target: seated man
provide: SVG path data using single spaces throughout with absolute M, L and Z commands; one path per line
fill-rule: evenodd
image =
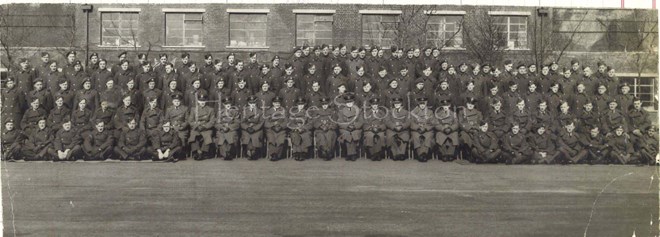
M 53 142 L 53 144 L 49 150 L 49 154 L 54 157 L 53 161 L 73 161 L 79 158 L 83 155 L 81 146 L 82 140 L 78 132 L 74 131 L 72 128 L 72 123 L 71 118 L 67 117 L 62 120 L 62 128 L 55 135 Z M 3 138 L 4 141 L 4 135 Z
M 560 131 L 558 138 L 558 149 L 561 154 L 556 161 L 556 163 L 566 164 L 577 163 L 584 159 L 589 152 L 581 146 L 580 141 L 580 136 L 574 131 L 575 127 L 573 122 L 564 125 L 564 129 Z
M 326 161 L 330 160 L 334 157 L 337 138 L 337 134 L 336 111 L 333 107 L 330 107 L 331 100 L 327 98 L 320 98 L 321 108 L 316 111 L 314 118 L 315 118 L 314 125 L 315 130 L 314 135 L 315 140 L 318 151 L 318 156 Z
M 13 119 L 9 118 L 5 123 L 5 130 L 2 131 L 2 159 L 10 161 L 16 160 L 21 158 L 21 154 L 20 156 L 22 146 L 21 144 L 24 139 L 24 135 L 17 129 L 15 129 L 15 123 Z
M 619 125 L 614 129 L 614 133 L 606 137 L 607 142 L 610 147 L 612 147 L 612 151 L 610 153 L 610 157 L 611 161 L 617 162 L 621 164 L 638 164 L 639 160 L 637 154 L 634 154 L 633 146 L 629 135 L 624 132 L 624 125 Z
M 156 161 L 160 161 L 175 162 L 183 155 L 182 153 L 180 139 L 177 133 L 172 129 L 170 121 L 164 121 L 162 125 L 162 129 L 157 136 L 155 136 L 151 143 L 151 146 L 147 150 L 148 153 L 153 156 L 152 160 Z
M 114 146 L 113 146 L 115 138 L 113 133 L 105 129 L 105 124 L 102 120 L 98 119 L 94 123 L 95 130 L 85 136 L 83 147 L 83 151 L 86 155 L 85 160 L 103 160 L 108 159 L 112 155 Z
M 354 103 L 354 96 L 350 95 L 344 96 L 345 100 L 345 106 L 339 110 L 338 117 L 339 136 L 338 140 L 343 149 L 343 153 L 348 161 L 355 161 L 358 157 L 358 148 L 362 135 L 363 120 L 360 116 L 360 109 Z
M 28 134 L 27 139 L 24 143 L 22 153 L 26 159 L 39 160 L 50 160 L 50 157 L 48 155 L 48 149 L 51 145 L 53 140 L 53 135 L 50 129 L 46 124 L 46 118 L 42 117 L 38 122 L 37 129 Z
M 554 162 L 554 159 L 560 154 L 556 151 L 555 138 L 553 134 L 547 132 L 546 125 L 542 124 L 537 124 L 529 135 L 529 143 L 530 147 L 533 152 L 532 163 L 537 164 L 550 164 Z
M 658 138 L 656 134 L 657 132 L 657 127 L 651 125 L 646 128 L 646 131 L 640 140 L 642 144 L 640 144 L 640 155 L 642 163 L 651 165 L 656 163 L 656 158 L 658 154 Z
M 122 132 L 116 147 L 114 149 L 115 153 L 119 154 L 121 160 L 141 160 L 144 155 L 146 151 L 146 134 L 142 130 L 136 129 L 137 125 L 136 119 L 132 117 L 127 123 L 127 129 Z
M 191 145 L 190 148 L 192 152 L 194 160 L 201 160 L 208 156 L 209 148 L 213 141 L 212 136 L 215 119 L 215 113 L 213 108 L 206 106 L 208 96 L 204 93 L 199 93 L 197 96 L 196 106 L 190 108 L 187 121 L 190 125 L 190 135 L 188 141 Z
M 458 121 L 454 112 L 450 110 L 451 105 L 448 100 L 442 100 L 440 103 L 441 110 L 435 114 L 438 118 L 438 122 L 435 127 L 436 133 L 435 138 L 438 145 L 438 156 L 441 160 L 446 161 L 453 161 L 456 157 L 455 151 L 459 143 L 458 138 Z
M 395 97 L 392 102 L 394 106 L 387 122 L 386 141 L 390 149 L 392 159 L 397 161 L 401 161 L 406 159 L 407 146 L 410 139 L 410 135 L 409 131 L 410 123 L 408 117 L 408 111 L 402 107 L 402 99 L 398 97 Z
M 263 133 L 262 129 L 264 124 L 262 117 L 262 113 L 257 107 L 257 99 L 254 95 L 247 98 L 248 106 L 244 110 L 241 125 L 241 144 L 245 149 L 242 155 L 246 155 L 250 160 L 257 160 L 261 156 Z
M 364 132 L 363 145 L 366 151 L 367 158 L 371 160 L 381 160 L 384 158 L 385 136 L 386 124 L 385 120 L 387 117 L 387 112 L 380 107 L 380 99 L 376 98 L 373 98 L 368 101 L 371 108 L 365 111 L 364 119 L 369 122 L 364 124 Z
M 498 141 L 497 137 L 493 132 L 489 131 L 489 124 L 485 121 L 481 121 L 479 124 L 479 130 L 473 134 L 473 142 L 471 148 L 471 160 L 477 163 L 497 163 L 498 159 L 502 152 L 498 145 Z
M 605 164 L 609 162 L 604 158 L 608 156 L 611 149 L 608 144 L 604 143 L 604 136 L 600 132 L 598 124 L 591 124 L 586 126 L 588 127 L 588 134 L 583 134 L 582 139 L 580 139 L 580 142 L 584 148 L 588 151 L 587 157 L 584 159 L 590 164 Z
M 268 156 L 271 161 L 275 161 L 280 160 L 285 158 L 285 150 L 283 149 L 285 145 L 287 133 L 286 128 L 287 122 L 286 111 L 281 105 L 283 99 L 278 96 L 272 100 L 272 107 L 265 111 L 265 116 L 264 127 L 266 130 L 266 136 Z
M 231 160 L 236 157 L 238 146 L 238 132 L 240 125 L 241 118 L 238 109 L 234 108 L 232 104 L 232 100 L 230 97 L 222 98 L 222 107 L 218 113 L 218 117 L 215 126 L 216 130 L 215 137 L 215 143 L 217 146 L 217 156 L 226 160 Z
M 288 125 L 293 153 L 294 158 L 298 161 L 303 161 L 303 160 L 311 158 L 310 148 L 312 147 L 312 133 L 313 125 L 310 120 L 306 117 L 307 111 L 306 106 L 307 102 L 302 98 L 298 98 L 296 101 L 296 106 L 288 111 L 291 111 L 289 118 Z
M 437 125 L 438 122 L 435 117 L 432 110 L 427 107 L 428 98 L 424 97 L 417 98 L 417 107 L 411 111 L 411 120 L 410 127 L 415 159 L 421 162 L 425 162 L 432 158 L 430 153 L 434 145 L 434 129 Z
M 504 152 L 503 155 L 506 161 L 506 164 L 518 164 L 527 163 L 530 159 L 531 154 L 532 156 L 532 151 L 529 147 L 526 136 L 520 132 L 520 126 L 516 123 L 512 124 L 510 133 L 506 134 L 503 143 L 503 148 Z

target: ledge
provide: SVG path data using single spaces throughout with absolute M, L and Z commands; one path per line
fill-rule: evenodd
M 141 12 L 141 8 L 98 8 L 98 12 Z
M 295 14 L 335 14 L 336 12 L 336 10 L 332 10 L 314 9 L 294 9 L 291 11 Z
M 206 9 L 200 8 L 164 8 L 163 7 L 162 12 L 173 12 L 190 13 L 203 13 L 207 10 Z
M 96 45 L 97 48 L 105 48 L 109 49 L 113 48 L 120 49 L 132 49 L 139 48 L 143 47 L 141 45 L 133 46 L 114 46 L 100 45 Z
M 388 15 L 398 15 L 402 14 L 402 11 L 398 10 L 359 10 L 359 14 L 369 14 Z
M 227 9 L 226 12 L 229 13 L 270 13 L 270 9 Z
M 531 12 L 525 11 L 490 11 L 489 10 L 488 15 L 494 15 L 511 16 L 531 16 Z
M 160 47 L 165 48 L 196 48 L 194 49 L 201 48 L 206 48 L 206 46 L 179 46 L 167 46 L 165 45 Z
M 431 11 L 425 10 L 424 13 L 428 15 L 465 15 L 466 13 L 466 11 L 458 11 L 440 10 L 435 10 Z
M 226 46 L 226 49 L 236 49 L 253 50 L 267 50 L 271 47 L 267 46 L 259 47 L 255 47 L 237 46 Z

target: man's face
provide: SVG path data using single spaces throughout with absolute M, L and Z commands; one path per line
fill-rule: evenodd
M 204 107 L 205 106 L 207 102 L 205 101 L 199 101 L 197 102 L 200 107 Z
M 621 89 L 622 94 L 628 94 L 630 90 L 630 87 L 628 86 L 623 86 Z
M 106 86 L 108 89 L 112 89 L 114 86 L 114 81 L 110 80 L 106 82 Z M 91 82 L 85 82 L 85 84 L 89 83 L 89 87 L 91 87 Z M 85 88 L 88 89 L 90 88 Z
M 135 83 L 134 80 L 131 80 L 127 82 L 127 88 L 129 89 L 133 89 L 135 87 Z
M 545 102 L 543 102 L 538 105 L 540 106 L 538 106 L 541 111 L 545 111 L 547 108 L 547 103 Z
M 559 65 L 557 64 L 553 64 L 550 66 L 550 70 L 551 68 L 554 72 L 555 71 L 558 69 Z
M 599 86 L 598 89 L 598 93 L 601 94 L 605 94 L 606 90 L 607 90 L 605 86 Z
M 132 120 L 127 124 L 129 129 L 132 130 L 134 130 L 136 127 L 136 121 L 134 120 Z
M 639 100 L 637 100 L 633 102 L 633 105 L 636 110 L 640 110 L 642 106 L 642 102 Z
M 125 97 L 122 101 L 125 106 L 129 106 L 131 103 L 131 98 L 132 97 L 129 96 Z
M 119 57 L 119 61 L 125 60 L 126 58 L 126 54 L 121 54 Z
M 488 127 L 489 127 L 487 123 L 485 124 L 484 124 L 480 126 L 480 130 L 483 132 L 487 132 L 488 131 Z
M 623 133 L 624 129 L 622 127 L 618 127 L 615 131 L 615 132 L 617 136 L 621 136 Z
M 583 71 L 584 75 L 587 76 L 587 77 L 592 75 L 592 71 L 590 67 L 586 67 Z
M 262 84 L 261 88 L 263 92 L 264 91 L 265 92 L 269 90 L 269 84 Z
M 366 92 L 367 92 L 371 91 L 372 87 L 371 84 L 365 84 L 363 87 L 363 91 Z
M 160 57 L 160 63 L 163 64 L 167 62 L 167 57 L 163 56 L 164 57 Z
M 422 83 L 418 83 L 417 82 L 416 87 L 418 90 L 422 90 L 424 88 L 424 84 Z
M 537 131 L 537 132 L 539 135 L 543 135 L 545 132 L 545 128 L 544 127 L 540 127 Z
M 425 69 L 424 70 L 423 72 L 425 76 L 430 76 L 432 72 L 431 68 L 430 67 Z
M 63 123 L 62 126 L 65 131 L 70 131 L 71 129 L 71 122 L 65 122 L 67 123 Z
M 75 60 L 75 55 L 73 54 L 69 54 L 68 56 L 67 54 L 67 59 L 69 63 L 73 63 Z
M 227 57 L 227 59 L 230 64 L 234 63 L 235 59 L 235 56 L 233 55 L 231 55 Z
M 195 64 L 191 64 L 189 67 L 189 69 L 191 72 L 195 72 L 196 70 L 196 65 Z
M 396 109 L 400 109 L 402 106 L 403 105 L 399 102 L 395 102 L 394 104 L 394 108 Z
M 173 80 L 173 82 L 172 80 L 169 84 L 169 87 L 170 89 L 175 90 L 177 87 L 177 82 Z M 154 84 L 155 86 L 155 81 Z
M 63 98 L 58 98 L 55 102 L 57 106 L 58 107 L 62 107 L 63 105 Z
M 99 68 L 101 69 L 105 69 L 107 66 L 107 62 L 105 61 L 100 61 L 99 64 Z
M 213 63 L 213 59 L 212 57 L 209 57 L 205 58 L 205 61 L 206 65 L 211 65 Z
M 517 133 L 521 130 L 520 129 L 518 125 L 516 125 L 512 127 L 512 133 L 515 134 L 519 134 Z
M 341 47 L 339 51 L 341 55 L 345 55 L 347 52 L 347 48 L 348 47 L 345 46 Z
M 293 67 L 288 67 L 290 68 L 286 68 L 285 71 L 287 75 L 292 75 L 292 74 L 294 71 Z
M 36 91 L 40 91 L 43 87 L 43 82 L 37 82 L 34 84 L 34 88 Z
M 14 87 L 15 83 L 14 81 L 7 81 L 6 83 L 6 87 L 10 89 Z
M 547 75 L 549 72 L 549 68 L 547 67 L 543 67 L 541 71 L 541 72 L 543 75 Z
M 449 86 L 449 84 L 445 81 L 444 81 L 440 84 L 440 88 L 443 90 L 447 90 Z
M 199 89 L 201 85 L 201 82 L 198 80 L 194 81 L 192 85 L 194 87 L 192 88 Z
M 616 102 L 612 102 L 608 104 L 610 110 L 612 110 L 616 109 L 616 108 L 618 104 Z
M 76 64 L 75 66 L 74 64 L 74 70 L 77 71 L 81 71 L 82 70 L 82 66 L 80 64 Z
M 240 62 L 236 64 L 236 69 L 239 71 L 243 70 L 243 62 Z
M 46 125 L 46 120 L 42 119 L 38 121 L 38 128 L 41 129 L 45 129 Z
M 289 87 L 290 88 L 291 86 L 292 88 L 294 84 L 293 80 L 287 80 L 286 84 L 288 88 Z
M 312 90 L 315 92 L 319 91 L 320 90 L 320 86 L 318 82 L 315 82 L 312 86 Z
M 269 72 L 269 68 L 267 67 L 263 67 L 261 71 L 263 75 L 264 73 L 264 75 L 267 74 Z
M 501 108 L 502 104 L 499 102 L 493 105 L 493 106 L 496 111 L 499 111 Z
M 591 103 L 587 103 L 583 105 L 584 109 L 587 111 L 591 111 L 593 108 L 593 104 Z
M 275 108 L 279 108 L 281 105 L 281 103 L 279 102 L 272 102 L 273 107 Z
M 341 67 L 334 67 L 333 72 L 336 76 L 337 75 L 341 72 Z
M 528 86 L 530 92 L 535 92 L 535 91 L 537 88 L 538 87 L 534 84 L 530 84 L 529 87 Z
M 48 59 L 50 59 L 49 55 L 45 55 L 41 57 L 41 59 L 43 63 L 47 63 L 51 60 Z
M 584 92 L 586 88 L 585 88 L 584 84 L 578 84 L 577 89 L 579 93 L 583 93 Z
M 615 75 L 615 71 L 616 70 L 612 69 L 608 71 L 608 76 L 610 77 L 614 77 Z
M 309 73 L 313 75 L 314 73 L 315 75 L 316 68 L 317 67 L 313 66 L 309 68 L 308 71 Z
M 155 81 L 150 81 L 148 84 L 148 88 L 150 89 L 154 89 L 156 84 Z
M 14 123 L 8 122 L 9 123 L 5 123 L 5 127 L 7 130 L 8 131 L 14 130 Z
M 166 68 L 165 69 L 166 73 L 171 73 L 173 69 L 172 66 L 168 65 L 164 67 Z
M 171 130 L 171 125 L 168 123 L 167 123 L 163 125 L 163 131 L 167 133 L 168 132 Z
M 358 51 L 356 50 L 352 51 L 351 52 L 351 56 L 352 58 L 356 58 L 358 55 Z
M 507 71 L 511 71 L 512 69 L 512 64 L 506 64 L 505 67 L 506 72 Z
M 387 71 L 385 70 L 380 70 L 378 73 L 381 78 L 385 77 L 387 75 Z
M 106 110 L 108 107 L 108 102 L 104 100 L 101 102 L 101 106 L 102 110 Z
M 551 88 L 552 92 L 557 93 L 559 90 L 559 85 L 553 85 Z
M 173 99 L 172 102 L 175 107 L 177 107 L 181 105 L 181 101 L 178 99 Z
M 531 65 L 528 67 L 528 71 L 534 73 L 532 72 L 536 72 L 537 68 L 536 65 Z
M 183 57 L 181 60 L 183 64 L 187 64 L 189 60 L 189 57 L 185 56 L 187 57 Z
M 560 109 L 562 113 L 568 113 L 568 111 L 570 107 L 567 103 L 563 103 L 560 105 Z
M 423 110 L 426 109 L 427 105 L 426 102 L 422 102 L 419 104 L 419 108 Z
M 593 137 L 597 137 L 599 135 L 599 131 L 598 127 L 594 127 L 594 128 L 590 130 L 590 136 Z
M 328 55 L 329 53 L 329 47 L 324 47 L 322 50 L 323 55 Z
M 565 127 L 568 132 L 572 132 L 575 128 L 575 125 L 572 123 L 569 124 L 565 126 Z
M 526 74 L 527 72 L 527 68 L 523 66 L 524 67 L 519 67 L 518 69 L 518 73 L 521 74 Z
M 572 66 L 572 70 L 577 71 L 579 68 L 579 63 L 574 63 Z
M 245 88 L 246 82 L 244 81 L 239 81 L 238 85 L 240 89 L 241 89 Z
M 524 101 L 520 101 L 520 102 L 516 104 L 517 108 L 520 110 L 524 110 L 525 106 L 525 102 Z
M 499 90 L 498 87 L 492 87 L 490 90 L 490 91 L 492 95 L 496 95 L 497 94 Z
M 225 84 L 224 80 L 219 80 L 216 85 L 217 88 L 224 88 L 224 84 Z
M 98 132 L 103 132 L 104 128 L 104 123 L 102 122 L 98 123 L 95 125 L 95 126 Z
M 57 64 L 53 63 L 49 65 L 50 70 L 53 72 L 55 72 L 57 69 Z

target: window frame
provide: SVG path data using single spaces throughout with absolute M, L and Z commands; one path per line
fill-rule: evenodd
M 294 9 L 293 12 L 295 15 L 295 22 L 296 20 L 295 29 L 295 46 L 300 46 L 304 45 L 298 42 L 299 38 L 298 18 L 300 15 L 317 16 L 330 16 L 332 17 L 330 33 L 331 33 L 330 42 L 331 45 L 334 40 L 334 18 L 335 10 L 324 10 L 304 9 Z M 314 42 L 309 44 L 316 45 L 321 45 L 316 42 L 316 29 L 314 29 Z
M 398 10 L 359 10 L 360 17 L 361 35 L 361 44 L 363 45 L 367 44 L 365 42 L 364 15 L 377 15 L 382 17 L 383 16 L 394 16 L 399 17 L 402 13 L 402 11 Z M 392 44 L 388 45 L 383 45 L 383 38 L 382 35 L 379 39 L 378 38 L 379 42 L 378 46 L 384 49 L 389 49 Z M 398 20 L 395 22 L 398 23 Z M 382 21 L 381 19 L 381 23 L 382 25 Z
M 231 49 L 237 49 L 258 50 L 266 50 L 270 48 L 268 41 L 269 35 L 268 28 L 268 24 L 270 9 L 227 9 L 228 29 L 227 33 L 228 39 L 228 45 L 224 48 Z M 231 14 L 260 14 L 266 17 L 266 27 L 265 45 L 263 46 L 247 46 L 231 45 L 232 38 L 231 37 Z
M 181 10 L 177 9 L 163 9 L 164 14 L 163 18 L 164 30 L 163 32 L 164 36 L 164 43 L 163 47 L 187 47 L 191 48 L 198 47 L 205 47 L 204 34 L 204 9 L 200 9 L 203 11 L 197 11 L 189 9 L 185 9 Z M 183 26 L 183 34 L 182 45 L 171 45 L 168 43 L 167 30 L 167 14 L 183 14 L 183 20 L 182 24 Z M 186 18 L 185 18 L 187 14 L 201 14 L 201 20 L 189 20 L 192 21 L 200 21 L 202 25 L 202 32 L 200 42 L 201 40 L 201 45 L 185 45 L 186 31 L 185 26 Z
M 658 74 L 652 73 L 641 73 L 641 77 L 638 73 L 616 73 L 616 75 L 619 79 L 619 82 L 628 81 L 631 88 L 630 93 L 636 97 L 639 97 L 640 94 L 651 94 L 651 101 L 646 100 L 642 100 L 643 106 L 647 111 L 652 112 L 658 112 L 658 101 L 653 100 L 658 97 Z M 646 78 L 651 79 L 652 84 L 642 84 L 639 78 Z M 642 93 L 640 88 L 645 87 L 650 88 L 651 93 Z
M 460 16 L 463 20 L 465 19 L 466 11 L 439 11 L 436 10 L 432 11 L 426 11 L 424 12 L 429 18 L 438 16 L 441 17 L 458 17 Z M 464 46 L 463 37 L 463 31 L 462 27 L 459 27 L 459 32 L 455 35 L 460 35 L 461 39 L 461 43 L 459 47 L 445 47 L 443 43 L 442 50 L 467 50 Z M 431 42 L 429 41 L 434 42 L 440 40 L 440 39 L 429 40 L 428 36 L 427 35 L 426 42 L 428 44 Z M 444 31 L 444 28 L 442 32 L 444 34 L 449 32 Z M 446 19 L 444 25 L 446 26 Z M 460 22 L 455 22 L 458 23 Z M 427 31 L 428 33 L 428 28 Z
M 140 18 L 141 8 L 98 8 L 98 14 L 100 23 L 99 26 L 99 43 L 96 47 L 103 48 L 136 48 L 134 47 L 141 48 L 139 33 L 140 33 Z M 129 14 L 137 14 L 138 18 L 137 19 L 137 25 L 135 29 L 137 36 L 137 42 L 133 45 L 128 44 L 124 45 L 105 45 L 103 37 L 104 37 L 103 30 L 104 29 L 103 22 L 103 13 L 110 13 Z
M 530 27 L 529 27 L 531 12 L 524 11 L 520 12 L 512 11 L 489 11 L 488 13 L 489 17 L 506 17 L 506 39 L 507 41 L 506 50 L 531 50 L 529 38 L 529 33 Z M 525 23 L 526 27 L 525 28 L 525 37 L 526 47 L 522 48 L 515 47 L 515 40 L 514 43 L 514 47 L 508 47 L 511 37 L 511 17 L 524 17 L 526 22 Z M 517 31 L 520 32 L 522 31 Z

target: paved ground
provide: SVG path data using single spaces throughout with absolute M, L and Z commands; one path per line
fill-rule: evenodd
M 337 160 L 326 162 L 315 160 L 300 162 L 286 160 L 278 162 L 237 160 L 233 161 L 208 160 L 179 162 L 175 164 L 142 162 L 126 163 L 2 163 L 2 176 L 4 236 L 290 236 L 360 236 L 364 237 L 423 236 L 585 236 L 606 236 L 646 236 L 658 235 L 658 175 L 656 167 L 604 166 L 539 166 L 463 165 L 435 161 L 428 163 L 360 160 L 356 162 Z

